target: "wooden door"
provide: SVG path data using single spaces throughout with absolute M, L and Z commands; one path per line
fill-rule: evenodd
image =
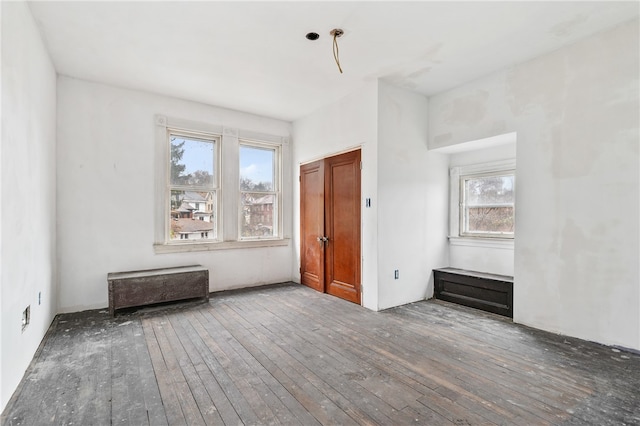
M 317 290 L 331 294 L 356 303 L 361 302 L 361 286 L 360 208 L 361 204 L 360 193 L 360 149 L 301 166 L 301 276 L 302 283 Z
M 300 210 L 301 240 L 301 283 L 321 292 L 325 292 L 324 277 L 324 242 L 317 239 L 324 236 L 324 159 L 313 163 L 301 166 L 300 173 L 300 194 L 301 206 Z
M 325 159 L 325 234 L 328 239 L 325 251 L 325 274 L 326 292 L 331 294 L 356 303 L 360 303 L 360 189 L 360 150 Z

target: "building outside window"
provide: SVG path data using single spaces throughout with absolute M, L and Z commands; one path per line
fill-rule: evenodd
M 287 137 L 252 132 L 245 130 L 157 115 L 155 119 L 156 125 L 156 179 L 155 191 L 157 203 L 154 230 L 154 252 L 161 253 L 228 249 L 250 247 L 284 246 L 290 243 L 284 234 L 283 197 L 288 195 L 287 189 L 283 191 L 283 178 L 289 185 L 291 177 L 287 169 L 289 150 Z
M 250 239 L 273 238 L 278 236 L 278 215 L 280 199 L 280 150 L 277 146 L 242 140 L 239 146 L 239 170 L 240 186 L 239 190 L 240 198 L 239 237 L 243 240 Z
M 169 129 L 168 134 L 170 154 L 169 159 L 169 175 L 167 191 L 169 196 L 170 212 L 168 231 L 168 241 L 190 240 L 217 240 L 217 209 L 218 181 L 217 174 L 219 158 L 217 154 L 220 141 L 219 137 L 202 133 L 194 133 Z

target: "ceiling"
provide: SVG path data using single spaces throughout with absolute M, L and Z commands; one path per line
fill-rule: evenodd
M 638 16 L 639 2 L 482 2 L 216 2 L 130 2 L 58 2 L 28 2 L 58 73 L 78 78 L 157 93 L 286 120 L 293 121 L 337 100 L 368 82 L 378 78 L 429 96 L 545 53 Z M 330 31 L 340 27 L 345 33 L 338 41 L 343 74 L 339 73 L 333 57 Z M 318 41 L 308 41 L 304 35 L 312 30 L 320 34 Z

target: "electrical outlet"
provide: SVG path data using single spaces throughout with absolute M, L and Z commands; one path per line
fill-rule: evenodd
M 394 272 L 394 279 L 397 279 L 395 280 L 399 279 L 399 270 L 396 269 Z

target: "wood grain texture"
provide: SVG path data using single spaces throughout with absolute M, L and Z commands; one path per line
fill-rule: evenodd
M 361 174 L 360 170 L 361 150 L 355 150 L 325 159 L 325 233 L 329 239 L 326 245 L 325 256 L 325 291 L 330 294 L 358 304 L 361 304 L 361 222 L 361 194 Z
M 361 304 L 361 273 L 360 198 L 361 176 L 360 169 L 361 150 L 356 150 L 300 166 L 300 178 L 301 268 L 301 283 L 321 292 L 325 292 L 355 303 Z
M 136 307 L 195 298 L 209 299 L 209 276 L 208 269 L 198 265 L 157 269 L 113 273 L 109 273 L 107 278 L 108 286 L 109 310 L 111 316 L 115 316 L 115 311 L 124 308 Z
M 317 239 L 325 236 L 325 214 L 324 185 L 324 161 L 320 160 L 309 164 L 301 165 L 300 170 L 300 223 L 301 235 L 300 270 L 302 283 L 320 292 L 325 292 L 324 263 L 324 244 Z
M 147 309 L 110 318 L 107 311 L 91 311 L 57 316 L 19 388 L 2 415 L 2 425 L 88 424 L 171 425 L 197 424 L 210 425 L 272 424 L 295 425 L 409 425 L 527 425 L 640 424 L 640 354 L 552 334 L 514 324 L 507 318 L 442 301 L 419 302 L 381 312 L 372 312 L 356 305 L 300 285 L 286 284 L 254 289 L 213 294 L 208 303 L 190 303 Z

